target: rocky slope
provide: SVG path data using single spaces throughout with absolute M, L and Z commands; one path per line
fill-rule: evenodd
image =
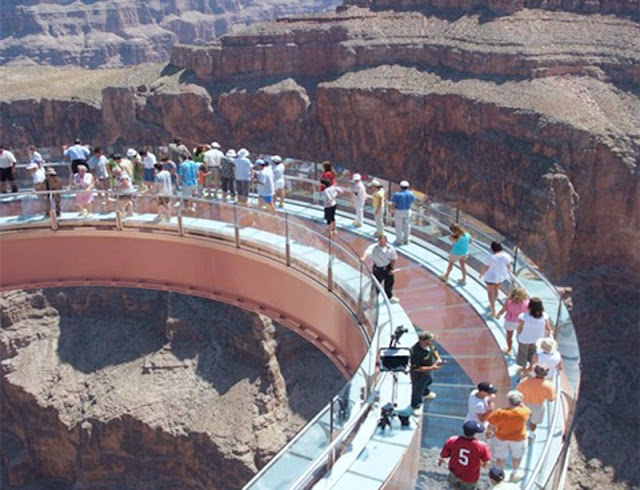
M 98 67 L 129 65 L 167 60 L 175 42 L 201 44 L 228 32 L 234 27 L 283 16 L 317 12 L 335 7 L 337 0 L 85 0 L 3 0 L 0 4 L 0 64 L 34 63 L 57 65 L 75 65 L 93 68 Z
M 73 289 L 5 293 L 0 296 L 2 367 L 2 435 L 0 445 L 4 489 L 29 485 L 52 488 L 238 488 L 280 448 L 343 384 L 340 374 L 324 356 L 294 334 L 272 324 L 269 319 L 224 305 L 179 295 L 147 291 L 105 288 L 77 288 Z

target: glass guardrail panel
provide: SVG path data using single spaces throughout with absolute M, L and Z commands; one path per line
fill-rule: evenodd
M 328 404 L 313 422 L 305 427 L 302 433 L 298 433 L 297 440 L 283 451 L 276 455 L 277 460 L 262 474 L 260 478 L 247 488 L 255 490 L 268 490 L 289 488 L 310 466 L 331 441 L 330 420 L 330 412 L 331 404 Z
M 21 222 L 32 217 L 45 214 L 37 195 L 26 191 L 18 193 L 8 193 L 0 195 L 0 217 L 13 218 L 10 220 L 6 220 L 5 223 L 14 222 Z
M 360 274 L 361 263 L 355 251 L 349 249 L 334 242 L 332 249 L 332 258 L 333 278 L 334 286 L 333 291 L 355 311 L 357 311 L 361 285 Z
M 556 331 L 556 340 L 558 343 L 558 349 L 562 356 L 562 362 L 565 373 L 573 389 L 573 393 L 569 393 L 572 397 L 576 396 L 580 381 L 580 356 L 576 330 L 566 306 L 562 301 L 560 308 L 559 322 Z
M 305 178 L 298 178 L 294 177 L 292 178 L 288 178 L 285 182 L 286 195 L 291 199 L 299 200 L 305 202 L 309 202 L 317 204 L 321 201 L 321 196 L 318 187 L 315 183 L 315 181 L 311 181 Z
M 516 276 L 520 282 L 527 290 L 530 297 L 537 297 L 542 300 L 545 310 L 552 324 L 555 324 L 556 322 L 560 300 L 556 290 L 547 283 L 540 275 L 537 271 L 529 267 L 521 267 L 516 272 Z
M 280 262 L 285 261 L 285 223 L 283 213 L 272 214 L 271 212 L 258 208 L 257 201 L 253 201 L 249 206 L 240 205 L 236 206 L 237 222 L 240 239 L 242 246 L 248 245 L 252 248 L 265 251 L 277 257 Z
M 323 285 L 327 285 L 327 280 L 330 251 L 330 246 L 328 237 L 311 230 L 308 224 L 298 218 L 289 216 L 288 225 L 288 232 L 291 255 L 291 265 L 295 268 L 313 276 L 317 278 Z

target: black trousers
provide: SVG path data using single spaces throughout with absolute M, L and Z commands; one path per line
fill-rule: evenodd
M 411 404 L 412 408 L 418 408 L 422 403 L 422 397 L 431 393 L 429 388 L 433 381 L 430 372 L 417 372 L 411 371 L 412 391 Z
M 395 280 L 395 276 L 391 273 L 390 266 L 380 267 L 373 265 L 373 273 L 376 278 L 383 286 L 386 294 L 388 298 L 392 298 L 393 294 L 393 287 Z
M 87 167 L 87 171 L 89 171 L 88 165 L 86 160 L 82 159 L 75 159 L 71 161 L 72 174 L 74 174 L 78 172 L 77 168 L 79 165 L 83 165 Z

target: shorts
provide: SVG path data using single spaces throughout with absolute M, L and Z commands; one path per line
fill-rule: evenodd
M 327 223 L 327 224 L 331 224 L 335 222 L 335 216 L 337 205 L 332 206 L 324 208 L 324 217 Z
M 14 174 L 12 170 L 12 166 L 7 168 L 0 168 L 0 181 L 4 182 L 9 181 L 13 182 L 15 179 Z
M 273 196 L 270 195 L 266 196 L 262 196 L 261 194 L 260 199 L 261 199 L 267 204 L 271 204 L 273 201 Z
M 179 195 L 182 197 L 193 197 L 196 191 L 196 186 L 190 186 L 184 185 L 180 188 Z
M 277 190 L 284 189 L 285 185 L 285 183 L 284 179 L 282 180 L 275 181 L 275 189 Z
M 544 403 L 540 404 L 534 404 L 525 404 L 530 409 L 531 413 L 529 419 L 529 423 L 536 425 L 538 425 L 542 422 L 544 415 L 545 410 Z
M 519 323 L 520 322 L 513 322 L 505 320 L 504 322 L 504 326 L 505 330 L 509 331 L 513 331 L 518 327 Z
M 493 456 L 498 459 L 507 459 L 510 451 L 512 458 L 518 459 L 522 458 L 526 450 L 527 446 L 527 440 L 517 441 L 506 441 L 496 438 L 494 445 L 494 451 Z
M 110 186 L 110 179 L 108 178 L 103 178 L 105 179 L 100 179 L 96 181 L 96 189 L 101 190 L 109 190 Z
M 153 168 L 144 168 L 144 181 L 149 182 L 154 182 L 155 178 L 155 169 Z
M 460 260 L 465 260 L 465 262 L 468 258 L 468 254 L 461 255 L 449 254 L 449 263 L 453 263 Z
M 469 483 L 462 480 L 454 474 L 450 472 L 447 477 L 447 482 L 452 486 L 450 487 L 454 489 L 465 490 L 475 490 L 477 487 L 477 481 L 475 482 Z
M 535 343 L 531 344 L 525 344 L 518 342 L 518 350 L 516 360 L 516 364 L 522 367 L 526 367 L 527 363 L 531 363 L 533 358 L 537 351 Z
M 242 196 L 247 197 L 249 194 L 249 186 L 250 182 L 245 180 L 236 180 L 236 191 L 239 196 Z
M 162 206 L 165 206 L 169 204 L 170 198 L 166 197 L 158 197 L 158 204 Z

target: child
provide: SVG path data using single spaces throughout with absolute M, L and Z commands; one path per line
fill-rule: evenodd
M 525 289 L 521 287 L 517 287 L 512 290 L 502 308 L 497 314 L 496 318 L 500 318 L 502 314 L 506 312 L 504 324 L 507 337 L 507 347 L 503 349 L 503 352 L 508 355 L 513 355 L 512 346 L 513 334 L 519 323 L 518 316 L 522 313 L 526 312 L 529 304 L 529 298 Z

